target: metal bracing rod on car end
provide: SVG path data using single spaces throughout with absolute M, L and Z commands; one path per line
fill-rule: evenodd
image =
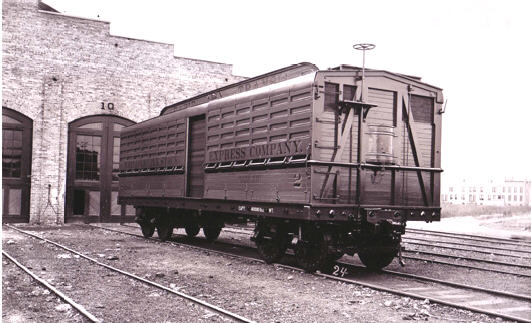
M 371 50 L 375 48 L 375 44 L 365 43 L 354 44 L 353 47 L 354 49 L 363 51 L 362 80 L 361 92 L 360 101 L 364 102 L 364 98 L 363 95 L 364 91 L 365 69 L 365 51 L 367 50 Z

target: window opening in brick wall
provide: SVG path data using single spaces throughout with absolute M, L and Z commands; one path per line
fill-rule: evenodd
M 76 142 L 76 179 L 83 180 L 89 180 L 98 181 L 100 178 L 101 154 L 101 137 L 99 136 L 78 135 Z
M 3 177 L 19 178 L 21 175 L 22 147 L 22 130 L 4 129 L 2 131 L 2 150 L 3 172 Z

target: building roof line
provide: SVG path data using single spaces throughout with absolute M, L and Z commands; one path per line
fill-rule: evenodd
M 166 42 L 150 40 L 146 39 L 133 37 L 129 36 L 117 35 L 111 33 L 109 27 L 107 30 L 110 37 L 122 38 L 137 41 L 142 41 L 151 43 L 164 45 L 171 46 L 173 53 L 173 57 L 179 59 L 185 59 L 193 61 L 210 63 L 229 66 L 232 70 L 233 64 L 223 62 L 219 62 L 208 60 L 193 58 L 186 57 L 175 55 L 175 44 Z M 54 15 L 67 18 L 71 18 L 90 21 L 98 22 L 109 25 L 112 23 L 105 20 L 93 18 L 84 17 L 80 16 L 62 13 L 40 1 L 38 2 L 51 9 L 38 9 L 38 13 L 39 12 L 46 14 Z M 55 11 L 49 11 L 53 9 Z
M 51 11 L 43 9 L 38 9 L 39 12 L 47 14 L 59 16 L 68 18 L 72 18 L 84 20 L 99 22 L 106 24 L 110 24 L 110 21 L 103 20 L 101 19 L 84 17 L 80 16 L 63 13 L 56 11 Z

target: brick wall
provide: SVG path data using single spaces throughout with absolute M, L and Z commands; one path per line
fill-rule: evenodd
M 30 207 L 30 223 L 62 223 L 64 219 L 64 196 L 66 183 L 68 124 L 72 121 L 85 116 L 103 114 L 114 114 L 138 122 L 158 115 L 163 107 L 199 93 L 238 81 L 243 78 L 232 75 L 232 66 L 227 64 L 175 57 L 173 51 L 173 45 L 121 37 L 110 35 L 108 22 L 75 17 L 39 10 L 37 0 L 3 0 L 2 13 L 3 42 L 2 47 L 2 105 L 20 112 L 33 119 L 33 152 Z M 46 208 L 49 183 L 52 188 L 52 208 Z M 114 110 L 101 110 L 102 103 L 114 103 Z

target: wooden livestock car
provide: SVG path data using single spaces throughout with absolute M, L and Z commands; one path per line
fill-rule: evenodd
M 364 80 L 360 68 L 344 65 L 330 70 L 320 70 L 313 64 L 301 63 L 206 93 L 166 107 L 160 116 L 126 128 L 121 133 L 119 203 L 133 205 L 137 211 L 137 219 L 145 236 L 151 236 L 156 228 L 160 239 L 169 239 L 174 228 L 184 227 L 188 235 L 195 236 L 202 227 L 207 239 L 215 240 L 224 224 L 251 220 L 256 222 L 254 240 L 262 257 L 269 262 L 278 260 L 289 246 L 293 246 L 299 264 L 311 271 L 342 255 L 357 253 L 365 265 L 372 268 L 387 266 L 399 252 L 401 235 L 408 220 L 435 221 L 440 219 L 440 180 L 441 106 L 443 99 L 441 89 L 422 82 L 420 78 L 381 70 L 365 70 Z

